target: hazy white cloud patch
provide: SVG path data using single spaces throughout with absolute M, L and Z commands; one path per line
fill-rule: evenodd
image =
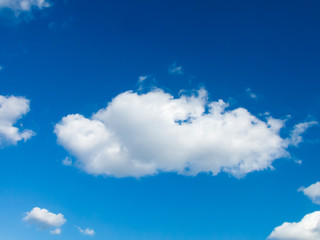
M 17 23 L 19 23 L 21 19 L 28 22 L 34 18 L 34 13 L 49 7 L 51 6 L 51 3 L 47 0 L 0 0 L 0 17 L 4 20 L 8 20 L 8 22 Z
M 313 203 L 320 205 L 320 182 L 317 182 L 313 184 L 306 188 L 305 187 L 301 187 L 297 190 L 303 192 L 304 194 L 305 195 L 310 198 Z
M 59 143 L 72 155 L 76 157 L 75 165 L 91 175 L 106 175 L 118 177 L 138 177 L 157 174 L 161 172 L 174 172 L 185 175 L 195 175 L 201 172 L 205 172 L 215 175 L 222 171 L 238 177 L 251 172 L 272 168 L 272 163 L 276 158 L 291 157 L 287 149 L 292 142 L 291 137 L 284 138 L 280 136 L 280 131 L 284 126 L 285 120 L 275 119 L 268 115 L 265 120 L 261 120 L 244 108 L 228 109 L 228 104 L 221 100 L 209 102 L 206 90 L 202 89 L 192 94 L 183 94 L 176 98 L 160 89 L 154 89 L 144 94 L 128 91 L 120 94 L 111 101 L 106 108 L 101 109 L 89 118 L 79 114 L 71 114 L 65 117 L 55 125 L 55 131 Z M 291 135 L 298 136 L 295 129 Z
M 35 224 L 38 228 L 42 229 L 46 229 L 55 228 L 49 232 L 52 234 L 58 234 L 62 233 L 60 227 L 66 223 L 66 219 L 64 217 L 61 213 L 55 214 L 50 212 L 46 209 L 42 209 L 38 207 L 34 207 L 31 211 L 26 213 L 26 216 L 22 219 L 25 221 L 31 224 Z
M 4 67 L 0 65 L 0 71 L 4 69 Z
M 182 66 L 178 65 L 176 64 L 178 63 L 174 63 L 169 66 L 168 70 L 170 74 L 182 75 L 183 73 L 183 71 Z
M 24 115 L 29 112 L 30 108 L 29 106 L 30 102 L 29 100 L 23 97 L 7 96 L 9 97 L 0 95 L 0 147 L 12 144 L 17 144 L 17 142 L 22 140 L 26 141 L 36 134 L 32 131 L 27 129 L 21 131 L 19 128 L 14 126 L 19 119 Z
M 60 235 L 61 233 L 61 229 L 60 228 L 56 228 L 56 229 L 50 231 L 50 234 L 56 235 Z
M 49 1 L 43 0 L 0 0 L 0 9 L 3 8 L 7 8 L 12 10 L 16 12 L 30 11 L 34 8 L 40 9 L 50 7 L 50 5 Z
M 94 230 L 89 228 L 83 229 L 79 227 L 78 228 L 79 232 L 84 235 L 93 236 L 95 235 L 95 231 Z
M 147 75 L 143 75 L 139 76 L 138 80 L 138 84 L 140 84 L 144 82 L 148 77 Z
M 301 123 L 296 125 L 293 130 L 291 134 L 291 144 L 296 146 L 302 141 L 302 137 L 301 134 L 307 130 L 310 126 L 317 125 L 319 123 L 315 121 L 311 121 L 309 122 Z
M 73 163 L 70 157 L 67 157 L 62 160 L 62 164 L 66 166 L 71 166 Z
M 253 99 L 257 99 L 258 98 L 257 94 L 253 93 L 254 92 L 250 89 L 252 88 L 247 88 L 246 91 L 247 95 L 251 98 Z
M 308 214 L 305 216 L 303 218 L 300 222 L 286 222 L 279 226 L 274 229 L 268 238 L 268 239 L 287 240 L 316 240 L 320 239 L 320 211 L 315 211 L 315 212 Z

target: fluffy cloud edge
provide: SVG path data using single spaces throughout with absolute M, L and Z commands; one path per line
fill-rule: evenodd
M 319 181 L 315 183 L 310 185 L 311 186 L 304 188 L 306 187 L 301 187 L 297 190 L 303 192 L 305 196 L 306 196 L 314 203 L 320 205 L 320 183 Z
M 195 175 L 201 172 L 209 172 L 215 175 L 221 172 L 226 172 L 237 177 L 241 177 L 250 172 L 257 171 L 272 167 L 272 163 L 276 158 L 291 157 L 287 149 L 290 145 L 297 146 L 302 140 L 301 134 L 316 122 L 301 123 L 296 125 L 288 138 L 281 138 L 280 129 L 284 127 L 284 120 L 275 119 L 270 116 L 264 121 L 259 119 L 244 108 L 239 108 L 227 110 L 228 105 L 221 100 L 208 102 L 206 90 L 201 89 L 196 93 L 175 98 L 171 95 L 158 88 L 142 94 L 130 91 L 119 94 L 110 102 L 106 108 L 101 109 L 89 119 L 79 114 L 70 114 L 57 123 L 54 131 L 58 137 L 58 141 L 68 152 L 76 157 L 75 165 L 90 174 L 97 175 L 106 175 L 118 177 L 138 177 L 158 174 L 160 172 L 175 172 L 186 175 Z M 207 133 L 211 130 L 211 135 Z
M 30 100 L 23 97 L 11 96 L 6 96 L 0 95 L 0 148 L 9 145 L 16 145 L 20 140 L 26 141 L 36 134 L 32 130 L 26 129 L 21 131 L 19 128 L 14 126 L 19 119 L 20 119 L 30 111 Z
M 285 222 L 281 225 L 275 228 L 268 237 L 267 239 L 282 240 L 315 240 L 320 239 L 320 211 L 316 211 L 314 212 L 306 215 L 298 222 Z
M 46 209 L 42 209 L 38 207 L 34 207 L 30 212 L 26 212 L 25 217 L 22 219 L 26 222 L 31 224 L 35 224 L 38 228 L 42 229 L 46 229 L 55 228 L 55 229 L 50 231 L 51 234 L 58 234 L 62 233 L 60 227 L 66 223 L 67 221 L 64 217 L 64 215 L 60 213 L 57 214 L 53 213 Z

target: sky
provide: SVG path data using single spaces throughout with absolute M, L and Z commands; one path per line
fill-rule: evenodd
M 320 239 L 320 178 L 319 174 L 320 122 L 320 44 L 320 1 L 212 1 L 80 0 L 0 0 L 0 239 L 13 240 L 41 240 L 46 239 L 77 240 L 86 239 L 107 240 L 255 240 L 259 239 L 310 240 Z

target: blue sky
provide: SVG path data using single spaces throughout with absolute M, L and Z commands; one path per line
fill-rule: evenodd
M 313 1 L 126 1 L 0 0 L 0 204 L 0 239 L 12 240 L 33 239 L 104 239 L 125 240 L 174 239 L 196 240 L 229 239 L 293 239 L 290 233 L 295 232 L 295 239 L 318 239 L 320 202 L 319 151 L 320 87 L 319 80 L 320 2 Z M 54 229 L 61 229 L 61 234 L 49 234 Z M 85 229 L 94 230 L 94 234 L 85 234 Z M 291 223 L 286 227 L 282 226 L 285 221 Z

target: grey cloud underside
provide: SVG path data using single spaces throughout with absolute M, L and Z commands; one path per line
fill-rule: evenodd
M 176 98 L 160 89 L 156 89 L 145 94 L 140 94 L 129 91 L 118 95 L 110 102 L 106 108 L 100 110 L 89 119 L 79 114 L 71 114 L 63 118 L 55 127 L 55 132 L 58 138 L 58 142 L 68 151 L 77 158 L 76 165 L 87 173 L 95 175 L 108 175 L 118 177 L 138 177 L 156 174 L 160 172 L 174 172 L 185 175 L 195 175 L 201 172 L 207 172 L 215 175 L 222 171 L 238 177 L 253 171 L 257 171 L 272 167 L 272 162 L 276 159 L 290 156 L 286 148 L 293 143 L 291 139 L 281 137 L 279 131 L 284 125 L 284 121 L 270 117 L 265 121 L 260 120 L 243 108 L 227 110 L 228 105 L 221 100 L 208 103 L 206 90 L 202 89 L 190 96 L 183 95 Z

